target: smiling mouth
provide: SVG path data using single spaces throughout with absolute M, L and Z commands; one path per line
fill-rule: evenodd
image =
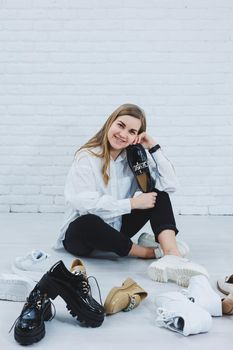
M 117 142 L 125 143 L 127 141 L 120 139 L 122 138 L 120 138 L 116 136 L 113 137 L 115 138 Z

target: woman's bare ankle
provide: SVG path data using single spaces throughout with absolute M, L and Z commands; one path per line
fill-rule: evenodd
M 180 256 L 181 258 L 181 255 L 179 251 L 180 250 L 174 249 L 176 250 L 172 249 L 164 249 L 164 257 L 165 255 L 169 255 Z
M 133 244 L 130 251 L 128 255 L 131 256 L 137 257 L 145 259 L 155 258 L 155 256 L 154 249 L 149 247 L 143 247 L 136 244 Z

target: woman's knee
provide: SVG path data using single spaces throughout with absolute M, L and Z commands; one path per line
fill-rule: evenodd
M 165 198 L 169 198 L 169 194 L 167 192 L 163 191 L 159 191 L 158 194 L 159 197 Z
M 89 224 L 93 225 L 97 225 L 104 222 L 103 221 L 99 216 L 98 216 L 94 214 L 86 214 L 81 216 L 77 219 L 81 222 L 85 223 L 89 225 Z
M 68 240 L 64 240 L 63 243 L 63 245 L 66 251 L 67 251 L 73 255 L 75 256 L 86 257 L 90 255 L 92 251 L 92 249 L 84 245 L 82 241 L 75 241 L 73 242 Z
M 164 191 L 160 191 L 157 196 L 156 199 L 157 204 L 158 202 L 162 205 L 166 205 L 164 206 L 168 205 L 169 207 L 171 206 L 171 202 L 170 197 L 168 193 Z

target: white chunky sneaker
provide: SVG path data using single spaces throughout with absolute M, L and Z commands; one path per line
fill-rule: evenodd
M 30 252 L 25 256 L 16 257 L 14 263 L 13 261 L 12 268 L 13 272 L 21 276 L 30 278 L 31 279 L 37 282 L 41 279 L 44 273 L 51 267 L 51 263 L 49 257 L 49 255 L 45 252 L 41 250 L 33 250 Z
M 17 301 L 25 301 L 32 288 L 34 287 L 35 282 L 30 279 L 13 274 L 4 274 L 4 273 L 0 275 L 0 299 L 2 300 Z
M 164 256 L 163 250 L 161 248 L 159 243 L 155 242 L 155 240 L 154 235 L 150 233 L 145 232 L 141 234 L 138 239 L 138 245 L 140 245 L 146 247 L 152 247 L 156 249 L 155 253 L 156 252 L 161 251 L 155 256 L 158 258 Z M 185 242 L 178 239 L 176 239 L 178 249 L 182 257 L 187 257 L 190 251 L 189 246 Z
M 166 255 L 160 259 L 150 264 L 147 271 L 150 278 L 155 281 L 162 282 L 174 281 L 181 286 L 188 287 L 190 277 L 197 275 L 204 275 L 208 278 L 208 273 L 206 269 L 202 266 L 198 264 L 192 262 L 185 258 L 180 257 L 172 255 Z
M 185 297 L 182 293 L 176 292 L 169 292 L 157 296 L 155 300 L 157 307 L 158 305 L 156 324 L 160 327 L 164 327 L 175 332 L 177 332 L 185 336 L 207 332 L 210 330 L 212 323 L 212 319 L 210 314 L 205 310 Z
M 190 278 L 189 285 L 187 290 L 184 290 L 185 295 L 189 298 L 191 298 L 192 301 L 200 306 L 210 313 L 213 316 L 222 316 L 222 306 L 221 297 L 213 290 L 207 277 L 203 275 L 197 275 L 199 276 L 194 276 Z

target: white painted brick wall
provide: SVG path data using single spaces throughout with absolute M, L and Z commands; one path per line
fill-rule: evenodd
M 27 212 L 63 212 L 63 190 L 65 177 L 76 149 L 97 131 L 105 119 L 119 104 L 130 102 L 138 104 L 144 108 L 148 116 L 149 128 L 175 165 L 180 181 L 180 189 L 173 197 L 175 212 L 183 214 L 233 214 L 233 11 L 233 0 L 53 0 L 0 0 L 0 196 L 0 211 Z

